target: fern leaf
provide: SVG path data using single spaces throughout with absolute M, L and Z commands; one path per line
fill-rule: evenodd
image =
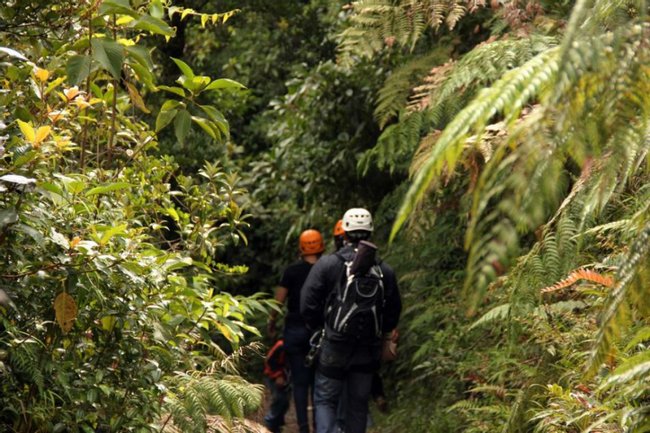
M 620 327 L 624 319 L 628 313 L 627 308 L 626 299 L 633 279 L 637 271 L 637 267 L 644 260 L 650 249 L 650 224 L 648 224 L 639 234 L 631 246 L 626 261 L 617 273 L 616 284 L 607 308 L 603 316 L 602 321 L 595 345 L 587 364 L 587 376 L 593 375 L 603 362 L 613 343 L 620 332 Z
M 471 130 L 478 134 L 483 130 L 483 126 L 498 112 L 506 110 L 507 123 L 512 121 L 514 116 L 520 112 L 523 106 L 534 93 L 542 86 L 544 82 L 550 79 L 556 67 L 558 49 L 550 49 L 534 58 L 517 69 L 507 72 L 502 79 L 489 88 L 484 90 L 463 110 L 456 116 L 449 126 L 445 128 L 432 151 L 428 159 L 416 176 L 405 198 L 391 232 L 391 239 L 393 239 L 415 205 L 422 197 L 428 186 L 441 172 L 445 166 L 452 171 L 463 149 L 464 139 L 468 137 Z
M 504 319 L 508 317 L 510 313 L 510 304 L 508 303 L 506 304 L 500 305 L 493 308 L 472 324 L 469 328 L 471 330 L 484 324 L 499 320 L 499 321 Z
M 639 344 L 646 341 L 650 340 L 650 327 L 647 326 L 640 329 L 630 341 L 626 346 L 625 350 L 628 351 L 630 350 Z
M 541 294 L 550 293 L 558 291 L 570 286 L 579 281 L 584 280 L 596 283 L 608 288 L 613 288 L 614 282 L 611 277 L 600 274 L 596 271 L 585 269 L 579 269 L 572 272 L 564 279 L 551 286 L 541 289 Z
M 628 359 L 622 364 L 611 374 L 606 379 L 602 386 L 604 388 L 625 383 L 645 377 L 650 373 L 650 350 L 647 350 Z
M 447 58 L 448 54 L 447 50 L 437 49 L 424 56 L 419 56 L 412 59 L 400 67 L 394 70 L 386 80 L 379 92 L 375 112 L 375 116 L 381 129 L 406 106 L 412 87 L 421 77 L 426 71 L 430 70 L 433 65 L 441 63 Z

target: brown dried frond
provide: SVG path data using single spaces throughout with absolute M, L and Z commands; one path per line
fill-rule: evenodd
M 428 107 L 431 103 L 434 92 L 443 84 L 449 73 L 452 70 L 456 63 L 453 59 L 442 65 L 432 68 L 427 76 L 423 80 L 423 84 L 414 88 L 407 107 L 408 112 L 422 111 Z

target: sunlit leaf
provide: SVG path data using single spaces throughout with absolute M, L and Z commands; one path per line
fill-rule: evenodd
M 191 79 L 195 76 L 195 75 L 192 69 L 185 62 L 181 60 L 176 58 L 171 58 L 174 62 L 179 68 L 181 70 L 182 74 Z
M 23 121 L 21 120 L 17 120 L 19 127 L 25 138 L 28 142 L 32 143 L 35 141 L 36 137 L 36 132 L 31 124 Z
M 207 86 L 204 90 L 213 90 L 233 88 L 242 89 L 246 89 L 246 86 L 236 81 L 229 79 L 225 78 L 221 78 L 214 81 Z
M 62 292 L 55 298 L 54 303 L 55 317 L 57 322 L 63 333 L 68 333 L 72 328 L 77 316 L 77 305 L 74 299 L 66 292 Z
M 157 34 L 169 37 L 173 36 L 175 32 L 173 28 L 169 26 L 166 22 L 159 18 L 156 18 L 150 15 L 143 15 L 136 21 L 132 25 L 134 28 L 147 31 L 153 34 Z
M 118 183 L 113 183 L 106 185 L 93 188 L 89 190 L 84 194 L 87 196 L 91 196 L 99 194 L 105 194 L 111 192 L 127 189 L 132 187 L 131 183 L 121 182 L 116 182 Z

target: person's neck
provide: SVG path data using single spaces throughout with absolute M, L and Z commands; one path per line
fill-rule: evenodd
M 307 255 L 303 256 L 303 258 L 304 261 L 311 264 L 315 264 L 317 262 L 318 258 L 318 256 L 316 255 Z

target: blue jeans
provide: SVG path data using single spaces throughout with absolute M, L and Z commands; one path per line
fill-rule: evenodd
M 285 327 L 283 335 L 285 343 L 285 348 L 288 358 L 291 375 L 296 416 L 300 433 L 309 433 L 308 403 L 310 391 L 313 394 L 314 380 L 314 368 L 305 366 L 305 358 L 309 350 L 309 343 L 310 333 L 305 326 L 290 326 Z
M 368 403 L 370 396 L 373 372 L 348 371 L 343 379 L 337 379 L 326 376 L 318 370 L 315 376 L 315 388 L 314 405 L 315 403 L 317 433 L 337 433 L 337 410 L 344 391 L 346 392 L 345 399 L 347 403 L 345 408 L 341 409 L 345 411 L 344 421 L 345 433 L 365 433 L 368 419 Z
M 276 385 L 274 380 L 265 377 L 265 381 L 271 392 L 272 400 L 268 411 L 264 418 L 265 426 L 273 433 L 280 433 L 282 427 L 285 423 L 284 418 L 290 404 L 290 397 L 288 384 L 281 388 Z

